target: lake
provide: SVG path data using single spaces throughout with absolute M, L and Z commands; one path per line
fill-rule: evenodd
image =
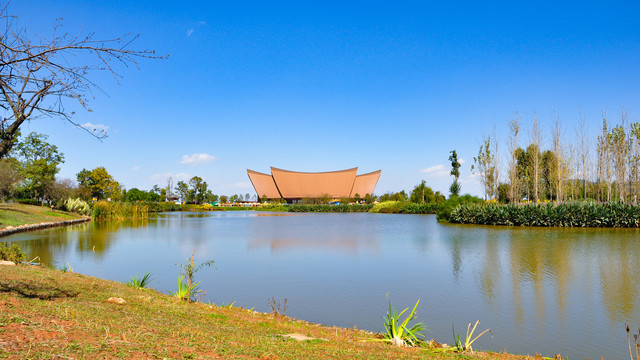
M 434 215 L 403 215 L 356 213 L 342 214 L 296 214 L 249 211 L 201 212 L 163 213 L 147 221 L 93 223 L 12 235 L 0 241 L 18 243 L 30 259 L 39 255 L 44 263 L 58 268 L 67 265 L 78 273 L 124 282 L 136 274 L 153 273 L 151 287 L 163 292 L 176 291 L 178 267 L 196 250 L 196 262 L 214 259 L 216 268 L 204 268 L 195 275 L 206 295 L 204 301 L 242 306 L 265 312 L 272 311 L 267 299 L 287 300 L 286 315 L 328 325 L 383 331 L 383 317 L 387 311 L 387 292 L 393 305 L 401 310 L 413 306 L 419 298 L 418 317 L 427 326 L 426 337 L 450 344 L 452 323 L 464 338 L 467 323 L 480 320 L 479 331 L 490 328 L 494 335 L 485 334 L 473 347 L 516 353 L 552 355 L 558 352 L 573 359 L 627 358 L 628 352 L 625 322 L 637 329 L 640 324 L 640 231 L 636 229 L 582 229 L 489 227 L 438 224 Z

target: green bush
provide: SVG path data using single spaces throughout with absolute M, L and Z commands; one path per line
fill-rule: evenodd
M 298 204 L 294 205 L 288 205 L 288 212 L 320 212 L 324 213 L 335 212 L 341 213 L 364 212 L 368 212 L 373 206 L 369 204 L 341 204 L 337 205 L 319 204 L 314 205 L 310 204 Z
M 69 198 L 64 202 L 64 207 L 66 211 L 73 212 L 83 215 L 88 215 L 91 213 L 91 209 L 90 205 L 86 202 L 79 198 L 75 199 Z
M 605 227 L 636 228 L 640 227 L 640 206 L 616 202 L 604 203 L 582 202 L 556 204 L 552 203 L 540 204 L 510 204 L 506 205 L 496 204 L 479 205 L 471 204 L 460 206 L 451 212 L 449 221 L 458 223 L 488 225 L 525 226 L 581 227 Z
M 467 194 L 462 196 L 452 196 L 444 202 L 444 203 L 440 208 L 437 213 L 437 220 L 441 222 L 449 222 L 453 210 L 457 208 L 462 205 L 474 204 L 480 205 L 486 203 L 482 199 Z
M 26 260 L 26 255 L 20 248 L 17 244 L 12 244 L 10 248 L 1 243 L 0 244 L 0 260 L 4 260 L 11 261 L 18 264 Z

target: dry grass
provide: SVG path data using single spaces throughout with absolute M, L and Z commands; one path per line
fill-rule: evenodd
M 384 343 L 365 341 L 375 336 L 363 331 L 317 325 L 279 315 L 257 313 L 246 309 L 185 302 L 152 290 L 134 289 L 124 284 L 46 268 L 25 266 L 1 266 L 0 271 L 0 358 L 142 358 L 205 359 L 214 358 L 237 359 L 388 359 L 392 358 L 415 359 L 435 358 L 444 359 L 531 359 L 527 357 L 492 353 L 476 353 L 472 355 L 437 354 L 422 348 L 397 348 Z M 315 339 L 300 342 L 284 335 L 301 334 Z M 111 297 L 123 298 L 127 303 L 119 304 L 106 301 Z

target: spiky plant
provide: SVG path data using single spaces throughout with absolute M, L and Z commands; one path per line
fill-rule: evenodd
M 387 298 L 389 305 L 389 311 L 384 318 L 385 322 L 384 326 L 386 331 L 383 341 L 389 342 L 397 346 L 415 346 L 419 340 L 418 337 L 423 337 L 423 334 L 419 333 L 426 328 L 423 323 L 419 322 L 409 327 L 408 323 L 416 318 L 416 310 L 420 300 L 419 298 L 411 311 L 402 322 L 401 319 L 402 315 L 410 309 L 408 307 L 399 313 L 396 309 L 392 307 L 389 299 L 389 295 L 387 293 Z
M 136 275 L 126 284 L 130 286 L 132 286 L 131 287 L 144 289 L 148 286 L 151 279 L 151 274 L 148 272 L 146 272 L 145 275 L 140 278 Z

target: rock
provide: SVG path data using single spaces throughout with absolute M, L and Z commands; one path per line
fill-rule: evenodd
M 12 266 L 16 265 L 16 264 L 10 261 L 2 260 L 0 260 L 0 266 L 3 265 Z
M 393 337 L 395 338 L 392 338 L 391 342 L 393 345 L 402 347 L 406 346 L 406 342 L 401 339 L 397 338 Z
M 314 340 L 318 338 L 309 337 L 302 334 L 296 333 L 291 333 L 293 334 L 287 334 L 282 336 L 284 337 L 288 337 L 298 341 L 305 341 Z M 327 341 L 324 339 L 320 339 L 318 340 L 323 340 Z
M 119 304 L 123 304 L 127 302 L 122 298 L 111 297 L 106 301 Z

